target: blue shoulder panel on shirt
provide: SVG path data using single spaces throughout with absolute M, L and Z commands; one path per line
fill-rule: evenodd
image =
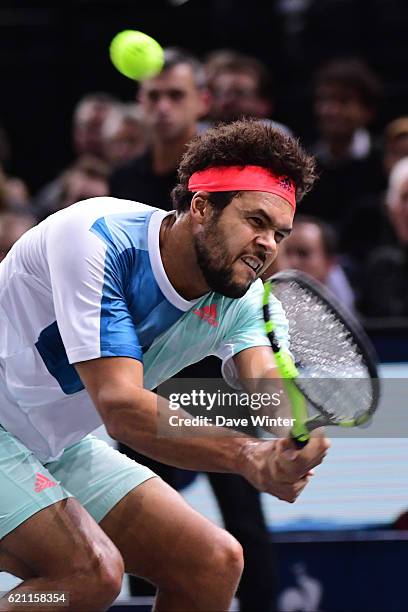
M 131 315 L 136 327 L 139 340 L 144 352 L 148 349 L 156 337 L 166 330 L 182 316 L 183 312 L 174 306 L 165 298 L 156 281 L 151 266 L 148 252 L 144 251 L 138 251 L 137 256 L 137 271 L 130 278 L 125 289 L 126 299 Z
M 148 251 L 148 226 L 150 218 L 154 211 L 150 209 L 147 211 L 140 211 L 122 212 L 115 214 L 110 214 L 100 218 L 92 225 L 91 230 L 100 236 L 108 246 L 115 249 L 118 254 L 127 249 L 132 248 Z
M 129 357 L 143 361 L 143 354 L 150 346 L 156 337 L 173 325 L 184 314 L 164 297 L 154 277 L 147 248 L 148 222 L 152 211 L 137 213 L 121 213 L 98 219 L 92 226 L 91 231 L 98 235 L 107 246 L 105 257 L 105 265 L 100 310 L 100 357 L 110 357 L 114 356 Z M 74 394 L 84 388 L 75 368 L 69 363 L 57 323 L 55 321 L 41 332 L 36 343 L 36 347 L 48 371 L 57 381 L 65 394 Z
M 157 336 L 166 330 L 183 315 L 183 312 L 174 306 L 165 298 L 156 281 L 151 266 L 148 248 L 148 222 L 153 211 L 110 215 L 95 222 L 91 229 L 101 237 L 107 245 L 105 264 L 105 274 L 101 307 L 101 323 L 100 332 L 102 356 L 107 356 L 113 342 L 115 347 L 126 347 L 128 351 L 131 346 L 139 345 L 139 350 L 130 355 L 142 361 L 142 352 L 146 351 Z
M 73 394 L 84 389 L 84 387 L 74 366 L 69 364 L 68 359 L 56 321 L 43 330 L 40 334 L 35 346 L 40 354 L 49 373 L 56 379 L 64 393 L 68 395 Z
M 129 306 L 125 298 L 126 288 L 132 275 L 137 268 L 137 264 L 139 251 L 135 247 L 127 231 L 128 224 L 125 223 L 126 229 L 118 226 L 113 234 L 105 218 L 99 218 L 90 229 L 102 238 L 106 244 L 104 283 L 102 289 L 100 320 L 100 345 L 101 357 L 114 356 L 129 356 L 142 361 L 142 351 L 136 331 L 136 327 L 129 310 Z M 142 219 L 142 227 L 139 223 L 139 233 L 145 233 L 145 214 Z M 122 219 L 124 215 L 120 214 L 114 216 Z M 135 221 L 139 218 L 135 214 Z

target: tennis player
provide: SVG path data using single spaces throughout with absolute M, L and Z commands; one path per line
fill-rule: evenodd
M 0 600 L 0 611 L 20 609 L 29 609 L 32 596 L 68 592 L 64 610 L 106 610 L 118 595 L 124 571 L 150 580 L 159 588 L 154 610 L 228 610 L 244 565 L 240 545 L 227 533 L 190 508 L 178 494 L 150 471 L 88 434 L 103 422 L 112 437 L 153 458 L 185 469 L 239 473 L 257 488 L 292 503 L 310 479 L 312 468 L 321 462 L 329 445 L 323 437 L 316 437 L 301 451 L 294 450 L 289 439 L 263 441 L 237 435 L 210 425 L 200 428 L 200 437 L 194 436 L 186 425 L 184 437 L 156 436 L 158 398 L 151 390 L 189 364 L 213 353 L 222 359 L 225 380 L 278 376 L 265 333 L 260 306 L 263 286 L 258 278 L 275 257 L 278 245 L 291 230 L 296 203 L 314 182 L 313 162 L 292 138 L 262 123 L 247 120 L 212 129 L 191 142 L 179 169 L 179 182 L 173 193 L 175 211 L 167 212 L 139 203 L 106 197 L 80 202 L 51 216 L 20 238 L 0 267 L 0 568 L 24 579 L 20 586 Z M 280 304 L 272 305 L 282 343 L 287 343 L 287 330 Z M 161 423 L 168 406 L 162 399 Z

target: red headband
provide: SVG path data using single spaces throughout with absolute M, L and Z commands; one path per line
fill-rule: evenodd
M 262 191 L 272 193 L 279 196 L 284 199 L 295 209 L 296 207 L 296 200 L 295 187 L 293 181 L 285 176 L 277 176 L 265 168 L 257 166 L 222 166 L 212 167 L 193 173 L 189 180 L 188 186 L 189 190 L 194 192 L 202 190 L 210 192 L 221 191 Z

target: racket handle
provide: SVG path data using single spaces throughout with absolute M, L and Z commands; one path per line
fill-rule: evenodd
M 291 438 L 293 442 L 297 449 L 301 450 L 302 449 L 306 446 L 309 440 L 308 438 L 304 440 L 297 438 L 292 435 Z
M 306 425 L 307 417 L 308 416 L 305 398 L 302 393 L 297 387 L 293 379 L 285 379 L 285 385 L 291 407 L 292 416 L 295 420 L 291 433 L 291 437 L 297 449 L 301 449 L 309 442 L 310 433 Z

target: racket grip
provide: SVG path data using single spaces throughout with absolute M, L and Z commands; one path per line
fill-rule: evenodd
M 302 440 L 293 436 L 291 436 L 291 438 L 294 444 L 298 450 L 300 450 L 304 448 L 307 444 L 309 440 L 308 439 L 304 440 Z
M 306 425 L 307 417 L 306 401 L 303 395 L 296 385 L 293 379 L 285 379 L 285 385 L 291 406 L 292 415 L 295 420 L 290 435 L 297 449 L 301 449 L 309 442 L 310 433 Z

